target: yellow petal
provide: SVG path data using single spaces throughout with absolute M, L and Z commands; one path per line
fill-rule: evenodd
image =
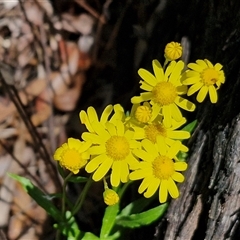
M 109 158 L 107 157 L 103 163 L 102 161 L 102 163 L 94 173 L 92 177 L 94 181 L 98 181 L 102 179 L 107 173 L 112 165 L 113 161 Z
M 147 176 L 149 177 L 144 178 L 138 189 L 138 191 L 140 194 L 144 192 L 148 187 L 151 183 L 152 179 L 152 176 Z
M 115 126 L 113 126 L 115 125 L 109 122 L 108 121 L 105 125 L 107 129 L 111 136 L 117 135 Z
M 220 71 L 221 70 L 223 66 L 219 63 L 217 63 L 217 65 L 216 63 L 214 67 L 216 71 Z
M 174 172 L 173 176 L 172 174 L 172 179 L 177 182 L 182 183 L 184 181 L 184 177 L 181 173 L 177 172 Z
M 179 191 L 176 185 L 176 183 L 171 179 L 173 178 L 169 178 L 167 184 L 168 189 L 169 193 L 171 196 L 171 197 L 175 199 L 179 197 Z
M 126 161 L 120 161 L 120 165 L 121 165 L 120 167 L 121 171 L 120 175 L 120 179 L 122 183 L 126 183 L 129 179 L 129 169 L 128 165 Z M 112 173 L 113 175 L 113 172 Z
M 203 102 L 203 101 L 205 98 L 208 92 L 208 87 L 207 86 L 203 86 L 198 93 L 197 97 L 197 101 L 200 103 Z
M 152 91 L 153 87 L 153 86 L 150 85 L 143 81 L 139 82 L 141 83 L 140 89 L 142 89 L 146 91 Z
M 171 74 L 170 79 L 169 77 L 169 82 L 172 82 L 173 84 L 178 81 L 179 81 L 180 76 L 182 71 L 184 67 L 184 62 L 180 60 L 181 61 L 178 61 L 174 68 L 172 73 Z
M 120 161 L 114 161 L 112 165 L 112 172 L 110 177 L 110 181 L 112 186 L 118 186 L 120 183 L 120 178 L 121 170 Z
M 203 83 L 199 82 L 196 83 L 189 88 L 187 94 L 189 96 L 193 94 L 199 90 L 203 85 Z
M 88 173 L 90 173 L 96 170 L 100 164 L 104 161 L 107 156 L 105 154 L 101 154 L 103 155 L 100 155 L 90 160 L 86 166 L 85 169 Z
M 178 122 L 181 121 L 183 117 L 182 118 L 182 114 L 181 112 L 177 106 L 176 104 L 171 104 L 170 106 L 171 110 L 172 118 Z M 172 120 L 171 123 L 172 125 Z
M 141 67 L 138 71 L 139 76 L 146 82 L 150 85 L 153 86 L 155 86 L 157 82 L 157 81 L 153 74 L 152 74 L 148 71 L 142 68 Z
M 201 81 L 200 75 L 196 76 L 190 77 L 183 81 L 183 84 L 188 85 L 192 85 L 196 83 Z
M 80 110 L 79 116 L 81 123 L 84 124 L 89 132 L 94 132 L 94 131 L 90 123 L 86 112 L 82 110 L 81 112 Z
M 201 66 L 195 63 L 189 63 L 187 66 L 191 69 L 198 72 L 202 72 L 203 69 L 205 69 Z
M 144 193 L 144 197 L 148 198 L 152 197 L 159 187 L 160 183 L 160 179 L 156 178 L 153 177 L 151 182 L 148 188 L 147 187 L 147 191 Z
M 195 62 L 203 68 L 203 69 L 208 68 L 208 66 L 204 60 L 198 60 Z
M 173 143 L 168 151 L 167 156 L 171 159 L 172 159 L 176 156 L 180 149 L 181 142 L 179 141 L 175 141 L 174 144 Z
M 151 162 L 156 158 L 150 155 L 150 154 L 145 151 L 141 149 L 136 149 L 132 150 L 133 154 L 139 158 L 147 162 Z
M 183 140 L 181 139 L 187 139 L 191 137 L 189 136 L 191 136 L 189 132 L 185 131 L 178 130 L 174 131 L 167 131 L 167 136 L 170 138 L 175 139 L 179 139 Z
M 87 112 L 90 123 L 92 123 L 94 121 L 98 121 L 98 116 L 95 109 L 91 106 L 89 108 L 88 106 Z
M 150 140 L 146 139 L 145 138 L 142 142 L 142 145 L 145 150 L 155 158 L 158 156 L 158 152 L 155 146 Z
M 171 127 L 172 123 L 171 122 L 172 115 L 171 117 L 171 109 L 169 105 L 166 105 L 162 107 L 162 113 L 164 117 L 163 121 L 164 125 L 168 128 Z
M 186 170 L 188 165 L 187 164 L 186 162 L 176 162 L 175 164 L 174 162 L 174 167 L 176 171 L 185 171 Z
M 106 152 L 106 147 L 103 145 L 99 145 L 101 146 L 93 146 L 89 149 L 89 153 L 92 155 L 97 155 L 102 154 Z
M 113 106 L 111 105 L 107 105 L 109 106 L 106 106 L 101 116 L 100 121 L 103 125 L 104 124 L 107 122 L 110 115 L 113 109 Z
M 194 104 L 186 99 L 183 98 L 178 96 L 177 98 L 176 96 L 175 102 L 177 105 L 183 109 L 191 112 L 195 110 L 196 107 L 195 104 Z
M 168 189 L 167 184 L 168 184 L 167 180 L 162 180 L 162 182 L 160 184 L 159 195 L 159 199 L 160 203 L 162 203 L 166 202 L 168 194 L 168 190 L 166 189 Z
M 123 123 L 120 121 L 118 121 L 116 125 L 117 135 L 119 136 L 123 136 L 125 131 Z
M 209 87 L 209 91 L 210 99 L 212 103 L 216 103 L 218 99 L 217 91 L 216 90 L 214 86 L 210 85 Z
M 209 60 L 205 59 L 203 60 L 205 61 L 209 68 L 213 68 L 213 65 Z
M 153 61 L 152 63 L 155 76 L 158 82 L 160 81 L 164 81 L 164 74 L 163 69 L 161 65 L 158 60 L 153 60 Z

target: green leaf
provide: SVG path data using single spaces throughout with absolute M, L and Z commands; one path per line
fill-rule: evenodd
M 123 216 L 127 216 L 134 213 L 138 213 L 142 211 L 145 207 L 151 203 L 151 200 L 154 198 L 148 199 L 147 199 L 143 197 L 139 199 L 133 202 L 132 202 L 129 204 L 123 209 L 122 209 L 121 213 L 117 216 L 118 218 Z
M 102 225 L 100 233 L 100 239 L 106 239 L 109 235 L 115 223 L 116 217 L 119 210 L 119 203 L 116 204 L 112 206 L 108 206 L 105 210 L 105 213 L 103 218 Z
M 24 177 L 19 176 L 15 174 L 9 173 L 8 174 L 9 176 L 17 181 L 21 183 L 21 184 L 25 190 L 38 204 L 40 206 L 45 209 L 46 212 L 50 215 L 57 221 L 61 221 L 62 217 L 60 212 L 49 199 L 52 196 L 49 196 L 43 193 L 39 188 L 32 184 L 30 180 Z
M 78 240 L 82 239 L 82 237 L 81 235 L 83 234 L 79 229 L 75 219 L 74 216 L 72 216 L 70 211 L 66 211 L 65 215 L 66 219 L 66 221 L 65 222 L 61 222 L 57 224 L 54 224 L 54 228 L 56 228 L 60 230 L 62 234 L 66 236 L 68 240 Z
M 68 182 L 81 183 L 89 181 L 88 180 L 88 178 L 79 176 L 71 176 L 68 180 Z
M 83 240 L 100 240 L 100 238 L 99 238 L 90 232 L 86 232 L 82 239 Z
M 187 131 L 190 133 L 192 133 L 195 128 L 196 128 L 197 124 L 197 120 L 196 120 L 192 121 L 192 122 L 188 124 L 184 127 L 183 128 L 182 130 Z
M 168 205 L 168 203 L 166 203 L 161 205 L 144 212 L 127 216 L 122 216 L 116 220 L 116 224 L 121 226 L 131 228 L 135 228 L 150 224 L 158 219 L 163 216 L 163 215 L 167 209 Z
M 82 235 L 85 233 L 79 230 L 78 225 L 75 219 L 72 215 L 70 211 L 66 211 L 65 215 L 65 219 L 66 218 L 64 222 L 62 222 L 54 224 L 54 228 L 56 228 L 60 230 L 63 235 L 67 237 L 68 240 L 78 240 L 82 239 Z

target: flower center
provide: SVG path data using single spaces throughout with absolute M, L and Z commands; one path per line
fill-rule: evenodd
M 177 96 L 177 92 L 176 88 L 172 83 L 168 82 L 160 82 L 154 87 L 152 91 L 153 97 L 153 101 L 163 106 L 164 105 L 168 105 L 174 103 L 175 99 Z
M 67 168 L 69 170 L 75 172 L 85 165 L 86 163 L 86 161 L 82 159 L 81 154 L 75 149 L 68 149 L 63 152 L 61 160 L 61 164 Z
M 147 126 L 144 130 L 145 130 L 145 134 L 146 138 L 150 140 L 151 142 L 156 143 L 157 137 L 158 136 L 160 136 L 158 135 L 165 137 L 163 138 L 167 137 L 167 132 L 163 125 L 159 123 L 157 124 L 151 124 Z
M 155 177 L 161 179 L 159 180 L 168 179 L 174 174 L 175 170 L 174 168 L 174 164 L 173 160 L 165 156 L 159 156 L 152 162 L 153 173 Z
M 105 147 L 106 145 L 106 154 L 114 160 L 121 160 L 125 159 L 130 152 L 130 147 L 128 142 L 125 137 L 121 136 L 111 136 L 107 141 Z
M 208 68 L 204 70 L 203 71 L 201 74 L 202 80 L 203 78 L 203 83 L 207 86 L 214 85 L 218 80 L 218 72 L 213 68 Z
M 141 106 L 137 107 L 135 114 L 135 118 L 140 122 L 142 123 L 146 123 L 150 120 L 151 116 L 151 111 L 149 107 L 147 106 Z

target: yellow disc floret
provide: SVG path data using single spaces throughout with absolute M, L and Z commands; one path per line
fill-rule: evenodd
M 204 70 L 203 71 L 201 74 L 202 79 L 204 84 L 207 86 L 213 85 L 216 84 L 217 80 L 218 82 L 219 75 L 217 71 L 213 68 L 208 68 Z
M 152 162 L 153 174 L 156 178 L 157 178 L 161 180 L 165 179 L 169 179 L 172 176 L 175 171 L 174 167 L 174 163 L 173 160 L 165 156 L 159 156 Z
M 176 88 L 172 83 L 168 82 L 160 82 L 158 83 L 157 83 L 155 87 L 154 87 L 152 91 L 153 97 L 153 101 L 161 105 L 161 106 L 168 105 L 174 103 L 175 100 L 177 96 L 177 92 Z
M 158 137 L 159 135 L 165 137 L 167 137 L 167 132 L 163 125 L 159 123 L 155 124 L 150 124 L 143 130 L 145 130 L 145 134 L 146 138 L 150 140 L 152 143 L 156 143 L 157 139 L 157 135 Z
M 128 155 L 130 151 L 130 147 L 128 142 L 126 138 L 123 136 L 111 136 L 107 141 L 105 147 L 106 145 L 106 154 L 111 158 L 114 160 L 120 160 L 125 159 L 127 155 Z

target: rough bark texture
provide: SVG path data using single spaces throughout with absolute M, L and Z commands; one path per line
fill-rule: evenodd
M 226 82 L 219 91 L 219 100 L 217 104 L 213 105 L 206 101 L 197 107 L 197 117 L 199 124 L 189 143 L 190 153 L 188 161 L 189 168 L 185 175 L 186 179 L 185 183 L 180 186 L 181 197 L 171 202 L 166 217 L 159 224 L 156 230 L 155 239 L 173 240 L 204 239 L 208 240 L 213 239 L 219 240 L 234 239 L 240 239 L 239 215 L 240 211 L 240 104 L 239 96 L 240 84 L 239 62 L 240 58 L 239 37 L 240 32 L 239 23 L 239 1 L 215 1 L 211 0 L 199 1 L 168 1 L 165 13 L 169 11 L 162 21 L 169 17 L 168 31 L 164 34 L 169 36 L 175 32 L 176 36 L 185 35 L 192 44 L 190 56 L 191 62 L 205 57 L 215 63 L 219 62 L 223 64 L 226 77 Z M 161 21 L 156 25 L 162 26 Z

